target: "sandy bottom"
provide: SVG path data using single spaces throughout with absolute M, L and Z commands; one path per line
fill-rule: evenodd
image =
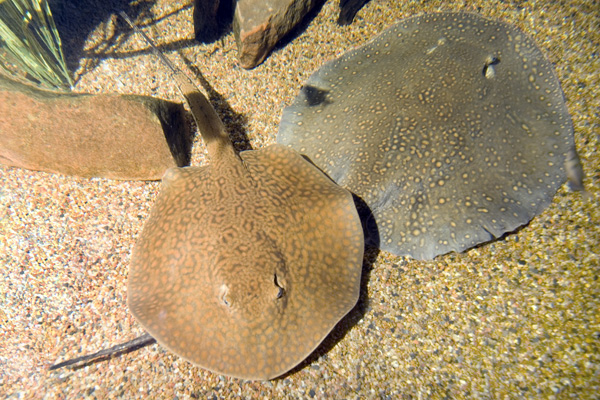
M 160 187 L 157 182 L 121 182 L 99 179 L 87 180 L 0 166 L 0 398 L 327 398 L 519 398 L 594 398 L 600 391 L 600 284 L 598 280 L 600 243 L 598 200 L 600 193 L 600 160 L 596 153 L 600 134 L 599 14 L 592 1 L 570 0 L 542 7 L 545 2 L 466 2 L 428 2 L 371 0 L 350 27 L 337 27 L 337 1 L 329 1 L 301 34 L 271 55 L 264 64 L 249 72 L 238 67 L 232 33 L 215 45 L 194 44 L 190 2 L 162 1 L 149 8 L 146 29 L 184 71 L 190 71 L 178 52 L 201 71 L 221 98 L 219 108 L 240 148 L 244 134 L 254 149 L 273 142 L 283 107 L 290 104 L 303 82 L 323 63 L 364 42 L 401 18 L 433 10 L 469 10 L 512 23 L 529 32 L 556 66 L 574 122 L 577 147 L 585 169 L 588 198 L 561 188 L 550 207 L 523 229 L 503 240 L 460 254 L 450 254 L 425 263 L 373 251 L 367 256 L 371 271 L 364 277 L 362 300 L 309 359 L 284 377 L 270 382 L 248 382 L 217 375 L 194 366 L 156 345 L 75 371 L 47 372 L 47 367 L 58 360 L 79 356 L 134 338 L 143 332 L 126 307 L 126 280 L 131 251 Z M 181 102 L 172 80 L 143 42 L 109 23 L 101 25 L 87 38 L 77 73 L 77 91 L 150 94 Z M 192 165 L 204 163 L 204 146 L 197 142 Z

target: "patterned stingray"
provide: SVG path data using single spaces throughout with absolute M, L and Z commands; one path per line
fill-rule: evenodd
M 550 65 L 530 37 L 511 25 L 464 13 L 439 13 L 404 19 L 370 42 L 325 65 L 311 76 L 292 105 L 284 110 L 277 140 L 306 155 L 335 181 L 364 200 L 374 219 L 366 221 L 371 241 L 378 242 L 381 249 L 426 260 L 451 251 L 460 251 L 500 236 L 526 223 L 548 205 L 559 186 L 565 181 L 567 168 L 574 177 L 574 186 L 581 186 L 582 171 L 574 148 L 573 129 L 558 81 Z
M 128 305 L 134 316 L 158 342 L 180 356 L 210 371 L 247 379 L 269 379 L 285 373 L 307 357 L 358 300 L 364 247 L 362 227 L 351 194 L 334 183 L 319 170 L 294 151 L 281 145 L 273 145 L 257 151 L 235 152 L 222 123 L 205 97 L 176 70 L 176 76 L 189 103 L 207 147 L 211 162 L 209 166 L 170 169 L 165 175 L 160 193 L 133 252 L 128 285 Z

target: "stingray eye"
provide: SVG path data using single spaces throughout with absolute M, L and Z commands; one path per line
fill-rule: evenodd
M 228 307 L 231 307 L 231 304 L 229 300 L 227 299 L 228 289 L 227 285 L 223 284 L 219 289 L 219 298 L 222 303 Z
M 274 283 L 275 285 L 279 290 L 276 297 L 278 299 L 282 298 L 284 295 L 285 291 L 283 287 L 279 281 L 278 278 L 277 274 L 274 274 Z
M 495 77 L 495 71 L 494 66 L 500 63 L 500 59 L 491 55 L 486 58 L 485 64 L 482 71 L 483 76 L 488 79 L 491 79 Z

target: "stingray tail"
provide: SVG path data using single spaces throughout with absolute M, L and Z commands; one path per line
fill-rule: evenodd
M 132 340 L 95 353 L 67 360 L 53 365 L 48 368 L 50 370 L 55 370 L 66 367 L 73 369 L 79 369 L 94 363 L 106 360 L 117 356 L 135 351 L 143 347 L 156 343 L 156 340 L 146 333 L 146 334 Z
M 153 51 L 160 59 L 172 72 L 177 84 L 179 90 L 186 99 L 188 103 L 199 130 L 206 144 L 210 158 L 218 158 L 219 153 L 225 150 L 231 149 L 232 145 L 230 141 L 224 125 L 205 95 L 199 89 L 188 76 L 170 62 L 164 54 L 157 48 L 153 42 L 142 30 L 138 28 L 124 12 L 120 12 L 121 17 L 131 26 L 134 31 L 144 38 Z

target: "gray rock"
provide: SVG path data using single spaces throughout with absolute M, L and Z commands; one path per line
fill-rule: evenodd
M 317 0 L 239 0 L 235 9 L 233 27 L 238 47 L 240 64 L 243 68 L 250 69 L 255 67 L 261 63 L 279 40 L 289 32 L 312 8 Z
M 85 177 L 100 177 L 123 180 L 159 180 L 167 168 L 189 164 L 191 144 L 191 135 L 184 119 L 183 105 L 145 96 L 123 95 L 89 95 L 42 90 L 0 75 L 0 163 L 5 165 Z

